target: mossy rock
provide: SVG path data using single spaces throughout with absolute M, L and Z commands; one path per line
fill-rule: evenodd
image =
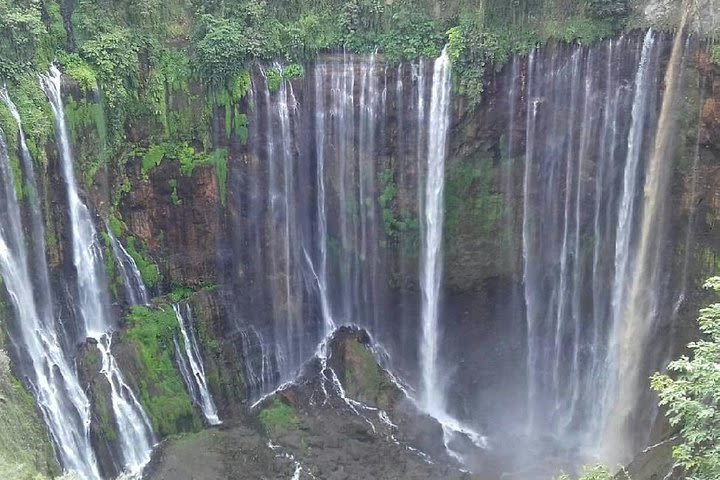
M 347 395 L 353 399 L 384 410 L 392 410 L 402 396 L 402 392 L 397 388 L 388 375 L 380 365 L 369 347 L 370 340 L 366 332 L 360 330 L 344 328 L 337 333 L 333 342 L 331 364 L 339 376 Z
M 0 349 L 0 479 L 29 480 L 45 479 L 57 473 L 58 467 L 55 461 L 52 448 L 44 426 L 37 413 L 34 400 L 10 371 L 8 358 L 4 351 Z
M 123 336 L 123 341 L 135 347 L 140 362 L 136 380 L 139 392 L 139 399 L 149 416 L 156 432 L 163 437 L 186 431 L 196 431 L 201 428 L 202 422 L 194 408 L 183 381 L 175 365 L 173 337 L 178 334 L 179 326 L 173 309 L 168 305 L 163 305 L 156 308 L 134 306 L 127 320 L 129 328 Z
M 281 431 L 285 431 L 297 428 L 300 423 L 300 420 L 297 415 L 294 408 L 282 400 L 276 395 L 274 395 L 270 404 L 263 409 L 259 415 L 260 421 L 268 433 L 276 433 Z

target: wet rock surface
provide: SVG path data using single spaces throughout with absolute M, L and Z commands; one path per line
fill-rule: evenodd
M 160 447 L 146 473 L 146 480 L 223 479 L 266 479 L 285 478 L 343 480 L 348 479 L 422 479 L 441 478 L 455 480 L 475 478 L 460 468 L 444 451 L 442 428 L 435 420 L 420 413 L 373 357 L 368 336 L 364 331 L 343 328 L 338 331 L 329 346 L 329 357 L 324 369 L 323 360 L 316 358 L 307 363 L 295 383 L 265 399 L 244 418 L 225 424 L 220 428 L 171 439 Z M 367 405 L 347 396 L 349 391 L 369 400 Z

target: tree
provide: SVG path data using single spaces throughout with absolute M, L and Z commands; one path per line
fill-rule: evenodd
M 720 479 L 720 303 L 715 303 L 700 310 L 698 321 L 703 338 L 688 345 L 693 357 L 682 356 L 668 365 L 668 374 L 655 374 L 651 380 L 651 386 L 660 395 L 660 405 L 667 409 L 666 414 L 672 426 L 679 428 L 682 442 L 673 449 L 673 456 L 679 465 L 685 468 L 688 479 L 701 480 Z M 720 292 L 720 277 L 713 277 L 706 282 L 705 287 Z

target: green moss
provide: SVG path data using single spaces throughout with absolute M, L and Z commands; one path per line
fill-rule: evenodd
M 378 173 L 378 181 L 382 188 L 381 194 L 378 198 L 378 202 L 381 208 L 385 233 L 392 241 L 401 243 L 401 251 L 408 254 L 412 249 L 412 245 L 417 243 L 419 239 L 419 220 L 408 212 L 398 211 L 396 203 L 397 195 L 397 187 L 394 177 L 394 172 L 392 168 L 388 168 Z
M 285 404 L 276 396 L 274 396 L 270 405 L 264 408 L 260 413 L 259 417 L 262 424 L 268 432 L 274 432 L 297 428 L 300 422 L 294 409 L 290 406 Z
M 478 160 L 468 159 L 451 167 L 448 171 L 445 190 L 445 220 L 444 227 L 447 235 L 450 239 L 462 229 L 470 228 L 479 234 L 485 236 L 494 235 L 498 226 L 498 222 L 502 220 L 505 210 L 504 201 L 502 195 L 494 190 L 495 171 L 493 167 L 491 158 L 487 157 Z
M 149 259 L 145 251 L 136 244 L 136 238 L 133 236 L 128 236 L 126 240 L 128 252 L 135 262 L 145 284 L 149 287 L 153 287 L 157 285 L 161 278 L 160 272 L 158 266 Z
M 141 173 L 145 176 L 152 170 L 160 165 L 167 151 L 167 147 L 164 145 L 152 145 L 147 151 L 142 158 L 141 167 Z
M 206 355 L 212 358 L 218 358 L 220 355 L 220 343 L 207 324 L 207 322 L 201 321 L 196 324 L 196 330 L 198 335 L 198 339 Z
M 120 238 L 127 229 L 127 227 L 123 221 L 114 213 L 110 213 L 108 217 L 108 224 L 110 229 L 115 236 L 115 237 Z
M 155 430 L 163 436 L 167 436 L 183 431 L 196 431 L 202 426 L 195 412 L 190 398 L 186 392 L 186 388 L 173 362 L 174 347 L 173 339 L 178 333 L 179 328 L 176 315 L 171 307 L 165 305 L 156 309 L 134 306 L 127 319 L 129 326 L 126 337 L 136 345 L 143 370 L 139 383 L 141 401 L 152 421 Z
M 168 184 L 171 188 L 171 201 L 173 205 L 178 206 L 182 205 L 182 199 L 179 198 L 177 190 L 177 180 L 175 179 L 170 179 L 169 181 L 168 179 Z
M 382 378 L 380 367 L 371 352 L 360 343 L 355 341 L 349 341 L 346 347 L 346 364 L 345 377 L 348 391 L 353 393 L 352 397 L 365 402 L 375 403 L 380 395 Z
M 102 392 L 96 392 L 94 408 L 98 418 L 102 435 L 109 441 L 113 441 L 117 439 L 118 434 L 115 425 L 114 414 L 107 402 L 107 395 Z
M 172 303 L 178 303 L 189 298 L 195 291 L 191 288 L 184 285 L 174 285 L 172 291 L 168 295 L 168 297 Z
M 12 82 L 8 82 L 8 94 L 16 106 L 22 120 L 28 147 L 35 161 L 43 167 L 47 162 L 47 157 L 43 148 L 38 148 L 54 138 L 54 130 L 53 117 L 46 96 L 40 87 L 35 74 L 27 74 L 17 78 Z M 15 151 L 18 146 L 16 140 L 17 125 L 4 104 L 0 104 L 0 126 L 8 136 L 8 147 Z
M 711 62 L 717 66 L 720 66 L 720 45 L 714 45 L 711 49 Z
M 108 165 L 109 158 L 106 143 L 107 137 L 103 107 L 100 103 L 81 99 L 77 101 L 69 97 L 65 102 L 65 116 L 73 142 L 76 160 L 80 166 L 78 170 L 82 172 L 85 185 L 93 186 L 97 173 Z
M 118 298 L 118 293 L 123 284 L 123 279 L 116 263 L 114 252 L 112 251 L 112 247 L 109 235 L 104 231 L 100 232 L 105 249 L 104 257 L 105 265 L 105 270 L 109 283 L 110 292 L 113 298 Z
M 32 397 L 12 374 L 9 369 L 9 361 L 4 351 L 0 348 L 0 418 L 0 478 L 6 479 L 33 480 L 54 474 L 57 467 L 55 463 L 52 449 L 44 426 L 38 417 L 34 401 Z M 0 331 L 2 327 L 0 318 Z
M 98 84 L 95 72 L 90 65 L 77 55 L 74 53 L 61 56 L 59 60 L 64 68 L 64 73 L 76 81 L 81 91 L 85 93 L 96 91 Z

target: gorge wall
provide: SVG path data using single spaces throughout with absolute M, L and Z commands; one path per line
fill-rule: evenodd
M 21 323 L 30 317 L 51 318 L 61 356 L 52 361 L 67 392 L 80 385 L 88 397 L 68 395 L 90 421 L 76 420 L 96 456 L 98 475 L 109 478 L 128 467 L 115 401 L 135 395 L 157 438 L 201 428 L 209 419 L 188 390 L 177 362 L 182 325 L 195 328 L 205 375 L 220 420 L 245 418 L 249 405 L 293 377 L 335 325 L 361 325 L 387 351 L 389 368 L 420 394 L 421 273 L 428 146 L 438 132 L 431 128 L 434 74 L 432 60 L 392 63 L 381 54 L 357 55 L 337 50 L 306 63 L 298 73 L 292 65 L 256 63 L 230 87 L 209 93 L 198 82 L 163 83 L 162 115 L 138 111 L 122 125 L 123 147 L 107 149 L 106 91 L 63 76 L 62 97 L 81 197 L 95 226 L 96 269 L 107 280 L 108 316 L 117 333 L 109 340 L 86 341 L 75 241 L 66 184 L 62 174 L 62 141 L 31 146 L 37 172 L 37 196 L 28 190 L 31 181 L 17 124 L 3 124 L 7 168 L 1 170 L 7 206 L 15 195 L 18 212 L 2 207 L 3 239 L 28 268 L 5 269 L 8 348 L 15 374 L 39 401 L 42 365 L 36 364 L 26 345 L 50 341 L 21 336 Z M 470 465 L 477 470 L 555 472 L 562 466 L 596 461 L 627 462 L 650 441 L 661 439 L 667 428 L 655 416 L 646 379 L 695 335 L 691 320 L 704 298 L 698 284 L 717 269 L 718 233 L 713 229 L 720 213 L 717 131 L 720 127 L 720 68 L 711 62 L 708 48 L 691 37 L 683 42 L 676 106 L 668 135 L 672 176 L 657 195 L 664 208 L 643 301 L 652 304 L 649 333 L 636 341 L 648 346 L 637 365 L 640 394 L 633 396 L 626 428 L 635 432 L 621 452 L 604 452 L 617 389 L 616 337 L 627 315 L 623 308 L 632 275 L 644 211 L 645 185 L 666 83 L 662 80 L 671 57 L 672 34 L 637 31 L 587 46 L 552 43 L 510 60 L 499 71 L 487 70 L 482 102 L 472 109 L 465 97 L 452 95 L 444 180 L 442 269 L 437 367 L 450 415 L 488 436 L 495 453 Z M 58 314 L 23 313 L 13 284 L 31 290 L 47 269 L 51 298 L 28 300 Z M 38 217 L 46 246 L 22 252 L 23 237 L 36 239 Z M 100 372 L 113 357 L 124 377 L 111 384 Z M 125 278 L 141 276 L 152 300 L 134 294 Z M 40 94 L 30 98 L 9 88 L 9 94 L 38 104 L 48 101 Z M 39 452 L 34 461 L 39 471 L 51 462 Z M 49 425 L 54 422 L 40 400 L 39 416 Z M 193 321 L 177 324 L 187 303 Z M 17 269 L 32 272 L 13 283 Z M 37 257 L 46 257 L 48 266 L 32 264 Z M 597 414 L 598 402 L 609 409 Z

